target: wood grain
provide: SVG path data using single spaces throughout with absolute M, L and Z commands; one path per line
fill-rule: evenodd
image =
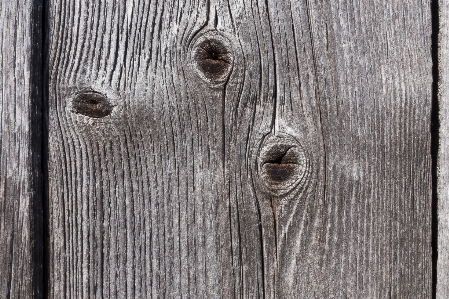
M 437 274 L 437 298 L 447 298 L 449 295 L 449 204 L 449 169 L 448 165 L 449 157 L 449 66 L 449 4 L 444 1 L 438 1 L 439 9 L 439 26 L 438 49 L 438 67 L 439 71 L 438 86 L 438 101 L 440 126 L 439 135 L 438 168 L 438 180 L 437 184 L 438 204 L 438 251 Z
M 43 193 L 42 182 L 42 98 L 42 25 L 42 1 L 11 1 L 7 0 L 0 3 L 0 90 L 0 298 L 43 298 L 43 270 L 42 197 Z
M 429 298 L 431 291 L 431 170 L 430 141 L 431 76 L 430 1 L 407 0 L 381 1 L 214 1 L 133 1 L 109 0 L 96 3 L 49 0 L 50 75 L 49 120 L 50 298 L 92 297 L 129 298 Z

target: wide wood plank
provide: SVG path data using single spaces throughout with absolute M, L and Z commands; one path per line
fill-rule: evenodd
M 43 245 L 42 222 L 42 128 L 42 58 L 42 1 L 10 1 L 0 1 L 0 87 L 0 298 L 41 298 L 43 294 Z
M 431 102 L 430 1 L 409 0 L 379 1 L 241 1 L 140 1 L 110 0 L 94 3 L 50 0 L 49 186 L 50 240 L 49 297 L 177 298 L 428 298 L 431 293 L 431 189 L 430 114 Z

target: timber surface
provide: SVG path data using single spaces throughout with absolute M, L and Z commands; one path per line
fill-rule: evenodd
M 244 1 L 132 1 L 110 0 L 99 2 L 49 0 L 49 298 L 430 298 L 432 280 L 430 115 L 432 91 L 430 1 L 410 0 L 374 1 Z
M 438 86 L 440 131 L 439 141 L 438 164 L 438 181 L 437 185 L 438 199 L 438 248 L 437 279 L 437 298 L 445 299 L 449 297 L 449 183 L 449 89 L 449 4 L 445 1 L 439 1 L 439 33 L 438 56 L 439 82 Z
M 42 135 L 41 115 L 42 111 L 42 70 L 41 66 L 42 44 L 42 11 L 40 1 L 2 1 L 0 3 L 0 160 L 0 298 L 41 298 L 43 294 L 43 259 L 42 250 L 43 246 L 42 223 L 42 167 L 41 163 Z

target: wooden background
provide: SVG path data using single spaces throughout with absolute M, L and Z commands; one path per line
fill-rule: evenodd
M 0 168 L 0 298 L 42 298 L 44 294 L 44 285 L 43 274 L 44 270 L 43 255 L 44 251 L 43 224 L 43 200 L 44 196 L 43 179 L 43 163 L 44 130 L 42 114 L 43 110 L 43 31 L 42 2 L 29 0 L 18 1 L 2 0 L 0 4 Z
M 438 200 L 440 211 L 437 270 L 433 220 L 436 202 L 432 197 L 436 172 L 432 167 L 432 144 L 438 136 L 431 135 L 435 73 L 435 16 L 440 14 L 440 22 L 441 132 L 445 129 L 444 116 L 444 63 L 447 4 L 416 0 L 260 1 L 229 0 L 183 1 L 141 1 L 107 0 L 98 2 L 58 0 L 12 2 L 0 3 L 0 22 L 4 31 L 0 39 L 0 134 L 0 197 L 0 263 L 0 298 L 445 298 L 448 293 L 445 217 L 444 137 L 440 137 Z

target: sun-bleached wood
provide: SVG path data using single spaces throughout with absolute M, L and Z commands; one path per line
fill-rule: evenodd
M 27 0 L 22 1 L 2 0 L 0 4 L 0 144 L 0 298 L 43 298 L 43 273 L 42 194 L 42 118 L 42 70 L 41 66 L 42 44 L 42 2 Z
M 49 298 L 430 298 L 432 280 L 430 115 L 432 90 L 430 1 L 406 0 L 380 1 L 244 1 L 126 1 L 122 0 L 90 1 L 49 0 L 49 280 Z
M 438 251 L 437 274 L 437 298 L 445 299 L 449 297 L 449 3 L 440 0 L 438 3 L 439 7 L 438 70 L 439 68 L 438 93 L 439 117 L 440 122 L 439 135 L 438 168 L 438 180 L 437 184 L 438 204 Z

